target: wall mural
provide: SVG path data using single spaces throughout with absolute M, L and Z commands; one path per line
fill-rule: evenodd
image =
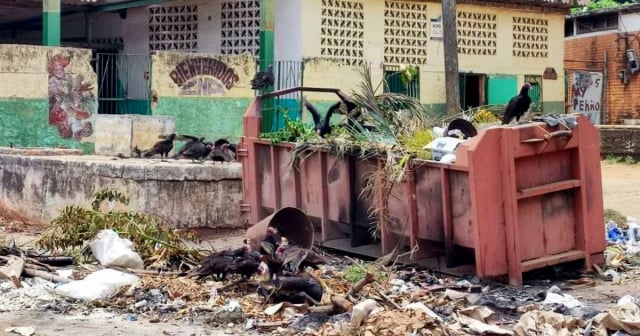
M 213 58 L 200 57 L 185 60 L 180 63 L 170 72 L 170 76 L 174 83 L 180 88 L 179 96 L 206 96 L 221 95 L 232 88 L 239 81 L 239 77 L 234 70 L 221 61 Z
M 93 93 L 93 89 L 92 84 L 85 82 L 83 74 L 75 74 L 67 70 L 72 60 L 72 56 L 60 53 L 49 58 L 47 67 L 48 73 L 49 109 L 49 124 L 57 127 L 62 138 L 79 140 L 93 135 L 93 127 L 89 119 L 97 110 L 96 100 Z

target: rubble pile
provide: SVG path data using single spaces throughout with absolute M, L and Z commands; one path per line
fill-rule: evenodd
M 146 318 L 149 322 L 183 321 L 227 329 L 231 333 L 266 333 L 288 335 L 533 335 L 640 335 L 640 297 L 632 295 L 616 298 L 611 309 L 600 309 L 572 291 L 593 287 L 602 282 L 621 283 L 634 279 L 638 264 L 633 248 L 638 247 L 628 235 L 635 220 L 629 219 L 627 228 L 609 244 L 606 264 L 598 267 L 594 274 L 563 273 L 561 281 L 539 280 L 520 288 L 468 278 L 461 278 L 438 273 L 416 266 L 386 267 L 383 262 L 365 262 L 298 247 L 285 239 L 278 240 L 276 231 L 272 230 L 261 246 L 261 252 L 251 251 L 246 247 L 214 253 L 201 260 L 200 265 L 179 266 L 174 270 L 153 270 L 136 252 L 136 245 L 106 229 L 86 244 L 97 260 L 91 264 L 71 265 L 70 258 L 46 256 L 14 247 L 0 249 L 0 313 L 31 309 L 61 313 L 81 312 L 88 315 L 101 309 L 122 314 L 128 322 Z M 608 230 L 618 227 L 608 222 Z

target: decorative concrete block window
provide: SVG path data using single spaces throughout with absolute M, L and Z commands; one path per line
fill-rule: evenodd
M 547 19 L 543 19 L 528 17 L 513 17 L 512 22 L 513 46 L 512 55 L 515 57 L 540 58 L 548 58 L 549 23 Z
M 457 16 L 458 54 L 469 55 L 496 55 L 497 51 L 497 15 L 493 14 L 458 11 Z
M 198 17 L 197 13 L 198 9 L 198 5 L 180 5 L 168 6 L 149 6 L 149 47 L 150 51 L 162 51 L 171 50 L 187 52 L 196 52 L 198 47 Z
M 321 56 L 353 66 L 360 65 L 364 62 L 364 4 L 360 1 L 334 0 L 322 0 L 321 21 Z
M 258 57 L 260 40 L 259 36 L 260 28 L 260 0 L 225 0 L 221 2 L 221 50 L 222 54 L 242 54 L 248 52 Z
M 385 64 L 405 65 L 425 65 L 427 60 L 428 26 L 430 22 L 427 15 L 427 3 L 422 3 L 399 1 L 391 1 L 387 0 L 385 2 L 384 43 L 384 60 Z

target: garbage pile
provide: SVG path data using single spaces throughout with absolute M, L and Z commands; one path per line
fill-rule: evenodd
M 615 219 L 608 219 L 605 224 L 607 247 L 605 251 L 605 270 L 597 269 L 601 276 L 605 277 L 611 280 L 615 283 L 619 283 L 626 279 L 630 274 L 638 274 L 640 267 L 640 223 L 633 217 L 612 216 Z
M 65 313 L 80 311 L 89 315 L 93 309 L 102 308 L 121 313 L 129 322 L 144 318 L 150 322 L 183 321 L 228 329 L 232 333 L 268 333 L 286 335 L 528 335 L 640 335 L 640 297 L 629 295 L 619 298 L 611 310 L 603 311 L 591 306 L 589 302 L 570 294 L 570 289 L 590 288 L 596 285 L 597 276 L 581 274 L 562 286 L 554 286 L 549 282 L 517 289 L 472 278 L 453 277 L 413 265 L 390 268 L 382 262 L 365 262 L 351 258 L 333 256 L 318 250 L 302 247 L 284 237 L 275 228 L 269 228 L 258 251 L 250 249 L 251 241 L 237 248 L 210 254 L 199 261 L 198 265 L 178 266 L 173 270 L 150 269 L 148 259 L 141 257 L 132 241 L 109 229 L 102 230 L 85 245 L 97 262 L 73 264 L 74 258 L 44 255 L 14 247 L 0 248 L 0 294 L 0 312 L 33 309 Z M 618 257 L 613 256 L 603 268 L 625 274 L 621 264 L 632 270 L 630 261 L 615 263 Z M 631 244 L 627 227 L 624 244 Z M 629 229 L 635 222 L 629 218 Z

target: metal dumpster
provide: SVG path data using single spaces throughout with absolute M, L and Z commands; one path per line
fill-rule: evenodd
M 460 262 L 460 255 L 475 266 L 475 273 L 481 278 L 507 276 L 511 284 L 521 286 L 523 272 L 571 261 L 582 260 L 588 270 L 593 263 L 602 262 L 605 247 L 602 190 L 599 151 L 599 133 L 586 117 L 577 115 L 578 126 L 570 130 L 559 127 L 550 127 L 541 122 L 487 129 L 458 147 L 456 164 L 451 165 L 415 159 L 407 164 L 402 182 L 396 185 L 385 203 L 378 206 L 386 211 L 371 219 L 368 211 L 373 201 L 381 202 L 382 197 L 360 198 L 367 174 L 381 168 L 385 158 L 360 159 L 356 157 L 337 158 L 333 153 L 316 152 L 302 162 L 298 171 L 286 167 L 295 144 L 287 143 L 273 144 L 259 138 L 261 97 L 257 97 L 244 115 L 244 134 L 238 151 L 243 165 L 244 211 L 249 211 L 249 220 L 253 225 L 282 207 L 298 207 L 313 221 L 317 245 L 376 256 L 391 252 L 400 237 L 405 237 L 406 248 L 415 250 L 414 260 L 442 252 L 449 266 Z M 380 239 L 373 239 L 369 233 L 374 222 L 382 222 Z M 295 88 L 269 94 L 275 96 L 297 90 L 314 90 L 307 88 Z

